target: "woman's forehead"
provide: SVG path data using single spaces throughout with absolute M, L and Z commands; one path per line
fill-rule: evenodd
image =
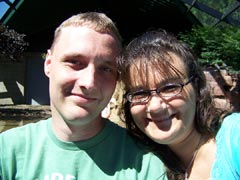
M 136 87 L 140 86 L 147 87 L 153 86 L 157 84 L 162 84 L 170 82 L 173 82 L 174 80 L 178 80 L 182 78 L 180 75 L 174 72 L 166 71 L 167 72 L 163 74 L 163 72 L 157 71 L 153 69 L 150 69 L 152 70 L 146 72 L 142 72 L 142 73 L 138 71 L 131 71 L 129 79 L 130 82 L 129 85 Z
M 185 78 L 187 77 L 187 72 L 183 62 L 179 57 L 172 53 L 171 56 L 171 60 L 168 61 L 164 60 L 153 60 L 149 59 L 148 61 L 144 60 L 139 60 L 134 64 L 131 65 L 129 69 L 129 82 L 131 86 L 149 86 L 152 84 L 154 84 L 162 82 L 166 82 Z

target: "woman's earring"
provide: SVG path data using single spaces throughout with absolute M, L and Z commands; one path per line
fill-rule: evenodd
M 147 106 L 146 111 L 148 114 L 150 112 L 149 107 L 150 106 Z

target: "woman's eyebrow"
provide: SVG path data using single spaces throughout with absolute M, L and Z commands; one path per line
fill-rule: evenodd
M 134 87 L 130 87 L 130 89 L 129 89 L 131 92 L 138 91 L 145 89 L 148 89 L 143 87 L 144 86 L 136 86 Z
M 176 82 L 176 80 L 179 80 L 179 77 L 173 77 L 175 78 L 170 78 L 162 80 L 158 82 L 157 81 L 156 79 L 154 85 L 154 86 L 158 87 L 166 85 L 166 84 Z M 131 91 L 136 91 L 144 89 L 145 90 L 149 89 L 149 83 L 142 85 L 131 86 L 129 89 Z
M 163 86 L 170 83 L 177 83 L 182 79 L 179 77 L 173 77 L 169 78 L 162 80 L 154 85 L 157 86 L 160 87 L 158 86 Z

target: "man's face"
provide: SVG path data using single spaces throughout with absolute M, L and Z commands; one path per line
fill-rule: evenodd
M 99 33 L 87 27 L 65 27 L 62 31 L 55 45 L 52 50 L 47 53 L 45 64 L 45 74 L 49 77 L 50 85 L 50 94 L 53 118 L 62 119 L 68 123 L 68 124 L 85 125 L 91 122 L 95 119 L 98 118 L 101 112 L 110 100 L 115 88 L 118 74 L 116 64 L 116 57 L 120 51 L 119 43 L 114 37 L 109 34 Z

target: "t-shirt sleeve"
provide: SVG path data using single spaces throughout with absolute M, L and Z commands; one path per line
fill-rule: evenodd
M 229 155 L 231 155 L 232 159 L 233 166 L 234 166 L 238 174 L 240 175 L 240 113 L 233 113 L 233 114 L 225 118 L 226 125 L 227 131 L 231 132 L 228 134 L 231 135 L 227 138 L 229 138 Z
M 0 180 L 2 180 L 2 156 L 1 158 L 2 154 L 2 142 L 1 138 L 2 140 L 1 134 L 0 132 Z

